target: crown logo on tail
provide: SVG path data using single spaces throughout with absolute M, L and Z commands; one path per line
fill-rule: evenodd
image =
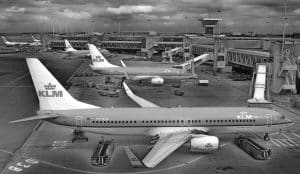
M 49 84 L 45 85 L 44 86 L 45 89 L 48 90 L 54 90 L 56 87 L 56 85 L 52 85 L 49 81 Z

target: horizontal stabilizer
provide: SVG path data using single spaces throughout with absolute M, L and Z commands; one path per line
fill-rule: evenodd
M 59 117 L 58 115 L 53 115 L 48 114 L 44 115 L 41 115 L 29 117 L 23 119 L 13 120 L 15 121 L 11 121 L 8 123 L 13 123 L 24 122 L 28 121 L 41 120 L 49 119 Z

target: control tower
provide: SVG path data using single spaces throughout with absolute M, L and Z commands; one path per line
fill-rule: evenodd
M 217 18 L 203 18 L 201 19 L 202 23 L 202 24 L 205 29 L 205 34 L 209 35 L 213 35 L 214 31 L 213 33 L 213 28 L 215 28 L 216 27 L 218 22 L 222 20 L 223 19 Z

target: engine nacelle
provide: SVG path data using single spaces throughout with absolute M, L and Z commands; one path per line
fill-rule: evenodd
M 155 77 L 151 79 L 151 85 L 162 85 L 164 83 L 164 79 L 159 77 Z
M 190 148 L 192 152 L 210 152 L 218 149 L 219 147 L 219 141 L 218 137 L 214 136 L 208 136 L 204 135 L 206 136 L 196 137 L 191 139 L 190 142 Z

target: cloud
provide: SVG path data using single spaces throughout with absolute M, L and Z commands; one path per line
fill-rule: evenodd
M 175 25 L 175 22 L 163 22 L 163 24 L 168 26 L 173 25 Z
M 162 16 L 162 19 L 167 20 L 171 19 L 171 17 L 169 16 Z
M 297 9 L 293 11 L 293 12 L 298 15 L 300 15 L 300 8 Z
M 65 9 L 61 12 L 60 13 L 60 14 L 68 18 L 77 19 L 87 19 L 91 18 L 91 14 L 85 11 L 76 12 L 69 9 Z
M 16 6 L 11 6 L 10 8 L 6 8 L 5 11 L 5 12 L 12 13 L 22 13 L 26 11 L 26 9 L 24 8 L 20 8 Z
M 33 1 L 32 4 L 38 6 L 47 6 L 51 4 L 51 1 L 47 0 L 35 0 L 37 1 Z
M 107 8 L 107 12 L 111 13 L 112 14 L 118 15 L 127 14 L 146 13 L 149 13 L 153 11 L 153 6 L 149 5 L 130 5 L 132 6 L 126 5 L 122 5 L 117 8 L 109 7 Z
M 39 16 L 33 16 L 33 19 L 37 20 L 35 21 L 43 22 L 50 21 L 50 18 L 48 16 L 44 16 L 43 15 Z
M 128 30 L 147 30 L 151 24 L 150 29 L 165 32 L 170 32 L 182 30 L 182 26 L 187 25 L 190 32 L 202 32 L 201 23 L 198 19 L 204 17 L 212 17 L 223 18 L 221 25 L 229 31 L 241 31 L 239 32 L 254 30 L 257 32 L 276 32 L 282 29 L 282 19 L 284 8 L 284 0 L 202 0 L 122 0 L 68 0 L 70 1 L 59 0 L 0 0 L 0 20 L 2 31 L 11 31 L 13 30 L 22 32 L 26 29 L 30 31 L 42 30 L 36 27 L 42 23 L 58 23 L 65 24 L 66 22 L 73 23 L 77 25 L 78 30 L 92 20 L 95 21 L 95 31 L 103 32 L 107 31 L 111 28 L 116 28 L 116 23 L 120 22 Z M 299 26 L 300 4 L 300 0 L 287 0 L 287 14 L 289 23 Z M 295 27 L 295 32 L 299 32 L 299 27 Z M 268 21 L 269 25 L 262 25 Z M 101 24 L 106 23 L 105 27 Z

